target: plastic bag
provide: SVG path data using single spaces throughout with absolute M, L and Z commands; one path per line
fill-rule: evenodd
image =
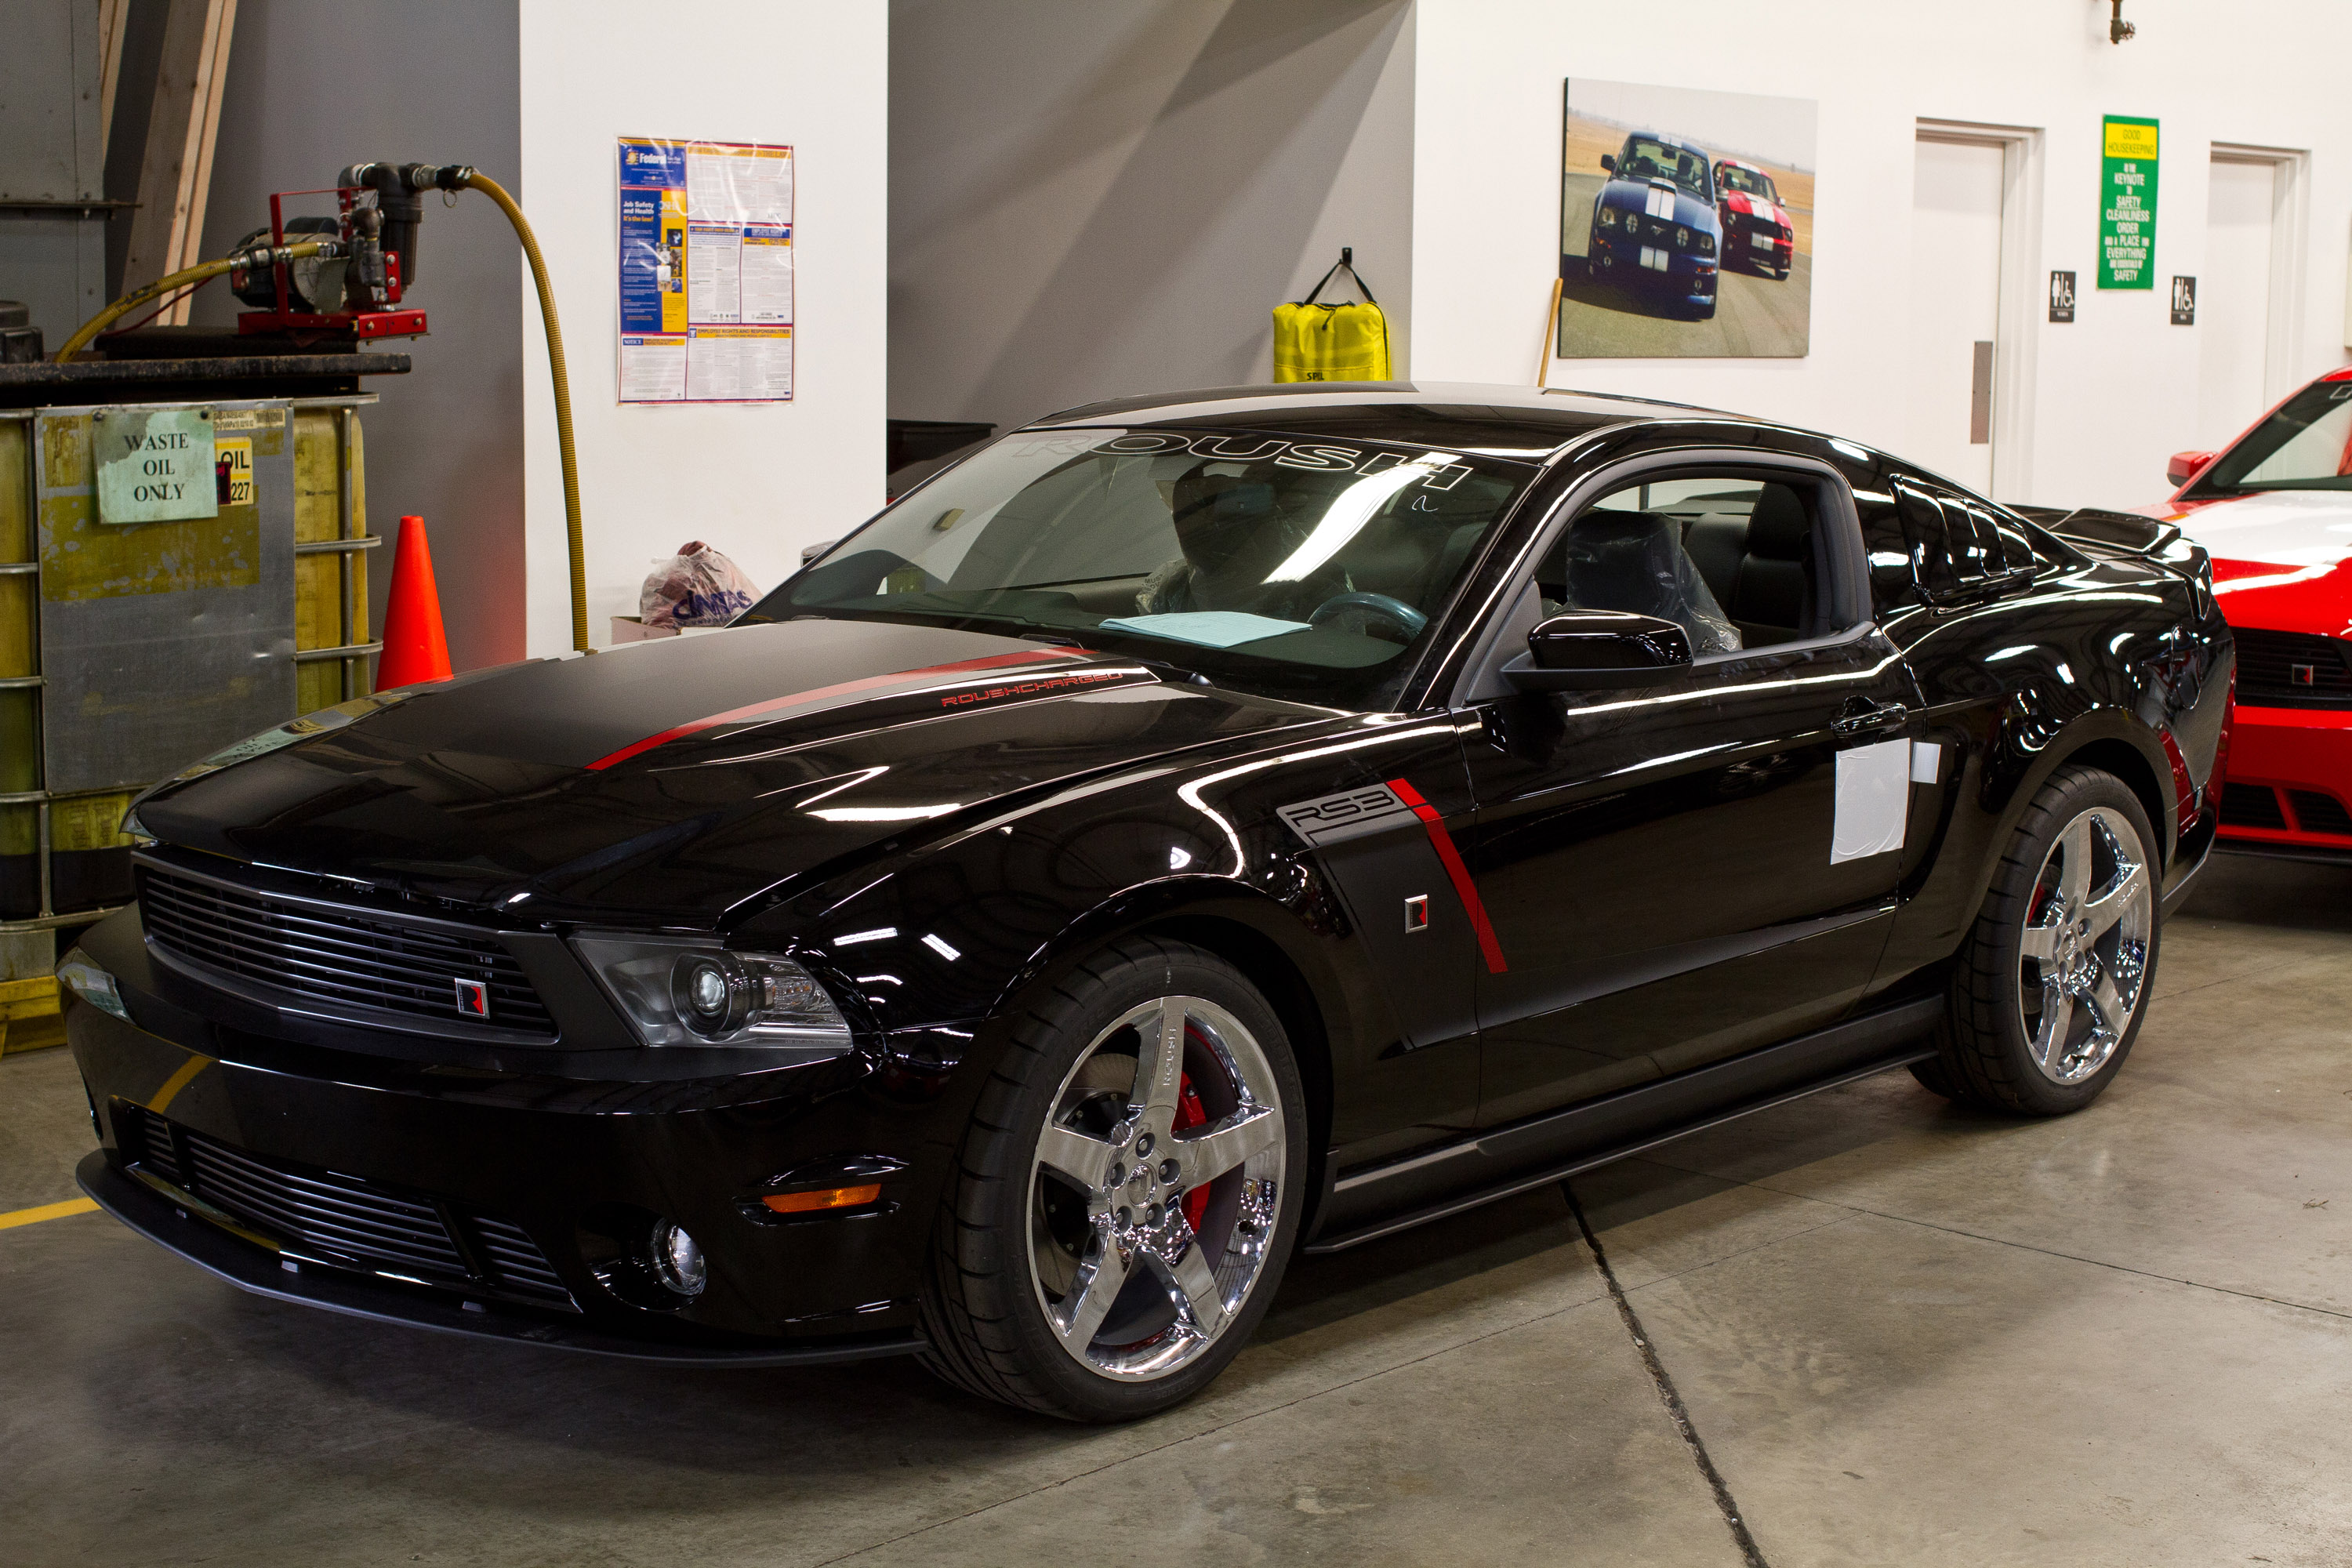
M 640 589 L 640 619 L 649 627 L 725 626 L 758 600 L 759 591 L 734 563 L 722 553 L 698 541 L 684 544 L 672 559 L 657 562 Z

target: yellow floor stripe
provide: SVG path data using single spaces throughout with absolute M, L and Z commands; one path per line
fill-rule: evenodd
M 95 1211 L 99 1205 L 89 1199 L 79 1198 L 5 1213 L 0 1213 L 0 1230 L 16 1227 Z

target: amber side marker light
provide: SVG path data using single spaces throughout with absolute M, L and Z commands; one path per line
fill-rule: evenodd
M 764 1196 L 762 1202 L 766 1207 L 778 1214 L 799 1214 L 860 1206 L 877 1202 L 881 1189 L 879 1183 L 861 1185 Z

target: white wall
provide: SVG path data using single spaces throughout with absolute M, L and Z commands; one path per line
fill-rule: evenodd
M 890 412 L 906 418 L 979 420 L 1006 427 L 1062 408 L 1118 395 L 1265 381 L 1270 376 L 1271 309 L 1305 292 L 1348 245 L 1388 313 L 1396 363 L 1408 363 L 1411 321 L 1412 0 L 892 0 Z
M 1418 0 L 1412 371 L 1418 379 L 1528 382 L 1557 260 L 1562 79 L 1576 76 L 1812 98 L 1821 102 L 1811 357 L 1800 360 L 1554 361 L 1551 384 L 1661 396 L 1781 419 L 1901 449 L 1901 311 L 1906 308 L 1915 129 L 1920 117 L 2042 129 L 2040 253 L 2028 273 L 2038 294 L 2052 269 L 2074 269 L 2081 284 L 2075 324 L 2036 323 L 2023 351 L 2032 425 L 2030 452 L 2015 482 L 1996 482 L 2004 499 L 2054 504 L 2136 504 L 2161 496 L 2164 456 L 2197 443 L 2200 333 L 2168 324 L 2169 277 L 2201 273 L 2209 148 L 2214 140 L 2311 150 L 2297 374 L 2341 363 L 2352 136 L 2340 76 L 2352 48 L 2352 14 L 2330 0 L 2285 0 L 2256 8 L 2184 0 L 2128 0 L 2140 37 L 2118 47 L 2105 42 L 2106 6 L 2085 0 L 1984 0 L 1965 8 L 1849 0 L 1684 0 L 1665 25 L 1657 10 L 1525 0 Z M 2095 290 L 2100 121 L 2105 113 L 2158 117 L 2163 137 L 2153 290 Z
M 636 613 L 638 587 L 652 561 L 698 537 L 730 555 L 762 589 L 795 569 L 802 544 L 838 534 L 880 506 L 884 476 L 887 226 L 887 10 L 878 0 L 699 0 L 665 11 L 609 0 L 521 0 L 521 165 L 528 211 L 550 265 L 566 342 L 583 500 L 592 640 L 604 644 L 611 615 Z M 624 134 L 792 144 L 796 161 L 795 401 L 772 405 L 621 407 L 616 401 L 617 270 L 616 139 Z M 571 645 L 562 480 L 538 311 L 526 276 L 524 336 L 529 643 L 531 654 L 562 652 Z

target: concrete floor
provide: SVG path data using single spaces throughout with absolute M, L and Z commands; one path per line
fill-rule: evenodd
M 31 1566 L 102 1563 L 625 1564 L 1013 1563 L 1741 1563 L 1744 1556 L 1559 1192 L 1549 1191 L 1349 1255 L 1298 1263 L 1256 1342 L 1207 1397 L 1152 1423 L 1099 1431 L 1035 1421 L 954 1396 L 904 1363 L 832 1371 L 719 1373 L 642 1368 L 382 1328 L 244 1297 L 93 1213 L 0 1231 L 0 1562 Z M 1954 1110 L 1897 1074 L 1803 1101 L 1577 1181 L 1574 1192 L 1761 1560 L 1771 1564 L 2345 1564 L 2352 1541 L 2352 872 L 2225 860 L 2166 935 L 2156 1005 L 2117 1087 L 2081 1117 L 2032 1124 Z M 0 1213 L 67 1197 L 89 1130 L 69 1059 L 50 1050 L 0 1062 Z

